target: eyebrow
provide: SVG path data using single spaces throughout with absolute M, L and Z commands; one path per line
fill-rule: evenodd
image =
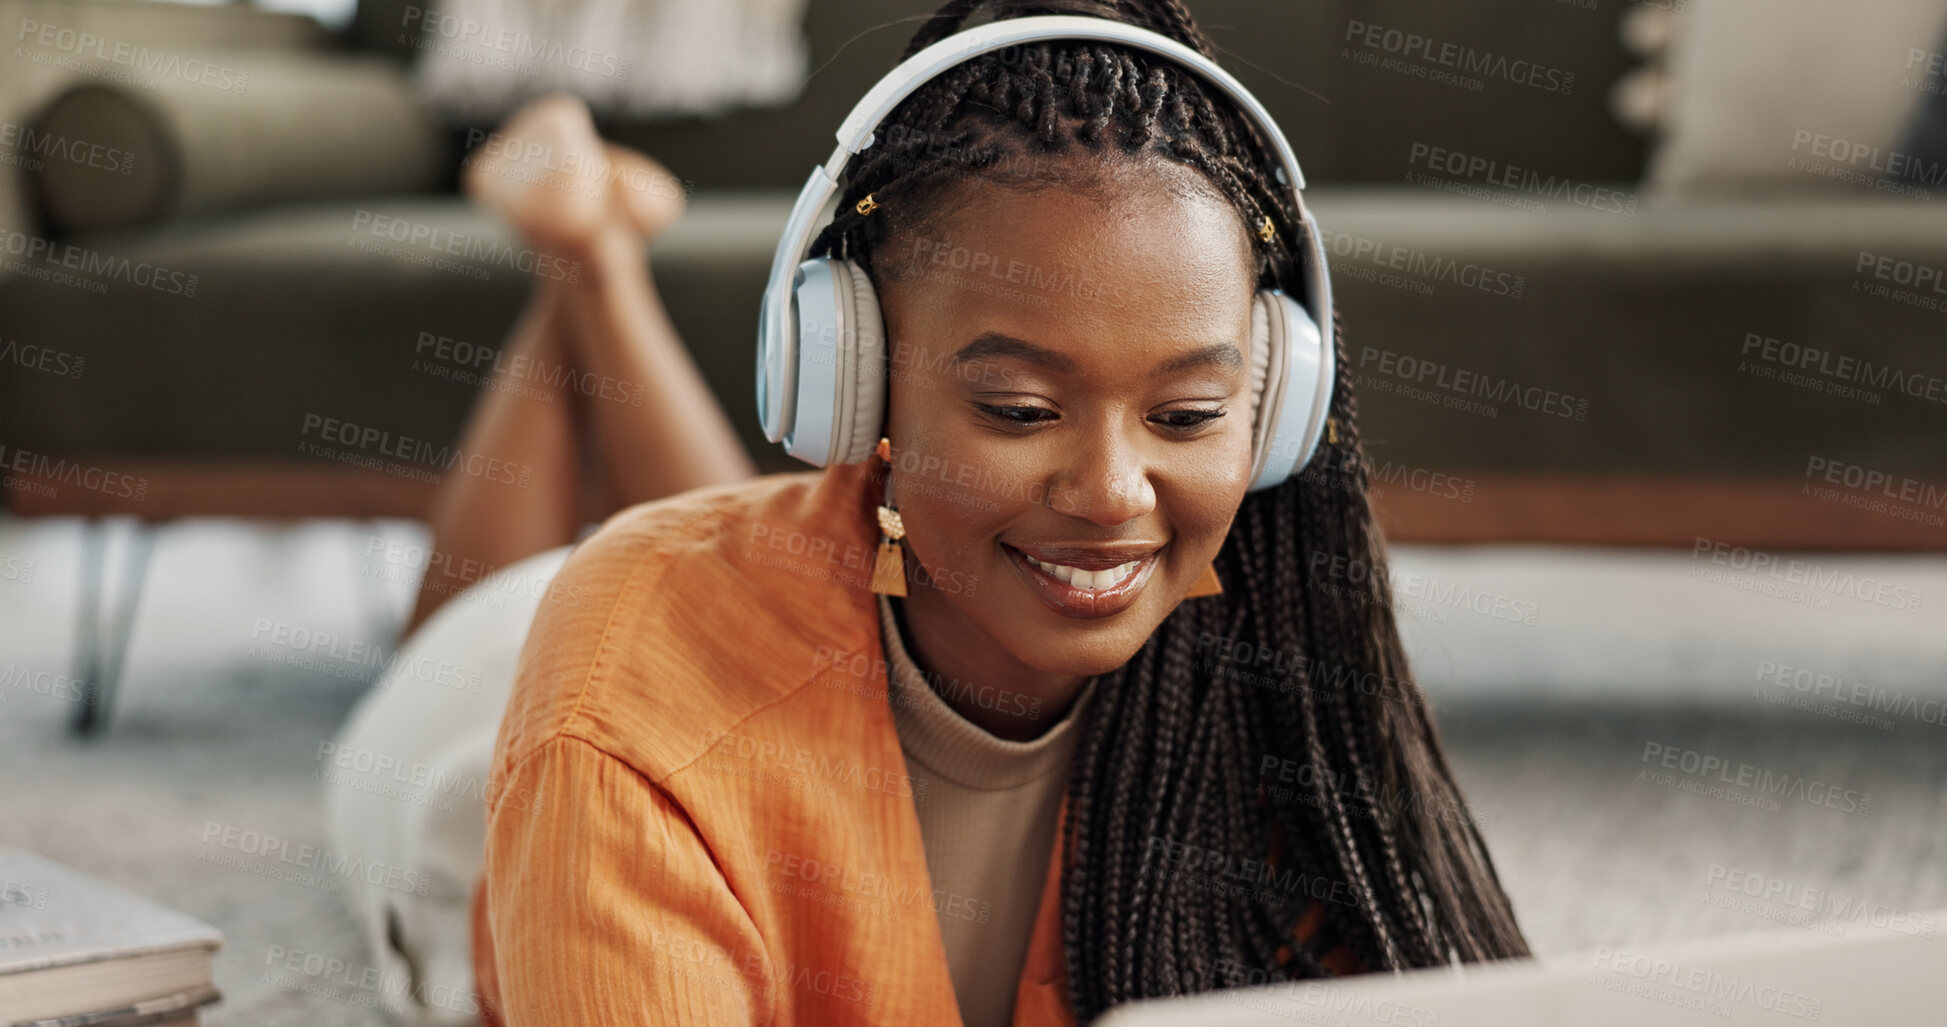
M 1067 372 L 1074 370 L 1073 362 L 1065 355 L 1027 341 L 995 331 L 989 331 L 980 335 L 957 351 L 949 362 L 955 365 L 993 357 L 1012 357 L 1052 371 Z M 1234 343 L 1222 342 L 1208 345 L 1170 359 L 1156 369 L 1154 375 L 1166 375 L 1206 366 L 1234 369 L 1243 366 L 1243 356 Z
M 956 352 L 949 362 L 956 365 L 992 357 L 1013 357 L 1053 371 L 1068 372 L 1074 369 L 1073 362 L 1063 354 L 993 330 L 982 334 Z
M 1205 346 L 1167 361 L 1153 373 L 1160 376 L 1212 365 L 1226 369 L 1234 369 L 1243 366 L 1243 358 L 1235 343 L 1222 342 Z

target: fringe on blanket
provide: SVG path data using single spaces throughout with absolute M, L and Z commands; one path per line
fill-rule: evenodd
M 553 91 L 581 95 L 598 114 L 632 116 L 720 113 L 734 107 L 781 105 L 795 98 L 807 73 L 808 53 L 801 29 L 806 0 L 437 0 L 415 26 L 419 52 L 415 85 L 428 104 L 450 120 L 497 120 L 527 100 Z

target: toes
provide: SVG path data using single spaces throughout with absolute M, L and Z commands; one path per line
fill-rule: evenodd
M 607 213 L 607 148 L 596 132 L 586 104 L 569 94 L 551 94 L 523 106 L 467 162 L 464 184 L 468 196 L 502 216 L 527 236 L 572 241 L 596 232 Z
M 653 158 L 635 151 L 606 144 L 597 133 L 585 102 L 570 94 L 550 94 L 521 107 L 467 162 L 464 183 L 468 196 L 502 216 L 526 236 L 567 244 L 586 242 L 603 231 L 621 231 L 648 242 L 679 219 L 687 206 L 684 184 Z
M 660 163 L 635 151 L 613 146 L 608 148 L 610 193 L 623 215 L 644 238 L 653 238 L 680 218 L 686 206 L 683 184 Z

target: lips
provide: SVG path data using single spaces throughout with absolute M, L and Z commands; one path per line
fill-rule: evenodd
M 1111 616 L 1131 606 L 1157 567 L 1163 544 L 1144 543 L 1091 546 L 1016 546 L 1002 543 L 1003 549 L 1038 597 L 1057 614 L 1073 618 L 1087 619 Z

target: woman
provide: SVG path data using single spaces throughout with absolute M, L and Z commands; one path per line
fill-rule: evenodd
M 472 960 L 490 1023 L 822 1022 L 1015 1024 L 1085 1022 L 1119 1002 L 1237 985 L 1524 955 L 1527 949 L 1405 665 L 1392 617 L 1343 350 L 1328 437 L 1304 476 L 1250 495 L 1251 300 L 1303 231 L 1250 127 L 1188 72 L 1117 47 L 1054 40 L 975 58 L 904 101 L 848 177 L 837 217 L 813 248 L 867 268 L 885 317 L 891 394 L 879 457 L 862 464 L 755 480 L 656 310 L 635 240 L 601 217 L 536 217 L 522 197 L 502 207 L 533 236 L 598 264 L 594 287 L 535 302 L 594 361 L 633 352 L 661 391 L 644 418 L 590 403 L 588 436 L 613 503 L 695 489 L 617 514 L 566 561 L 538 608 L 494 748 Z M 574 537 L 577 483 L 497 497 L 454 495 L 435 527 L 441 545 L 495 566 Z M 953 32 L 981 5 L 998 17 L 1071 12 L 1124 20 L 1213 53 L 1178 0 L 953 3 L 918 30 L 907 55 Z M 573 425 L 533 426 L 537 413 L 490 393 L 471 438 L 575 466 Z M 874 548 L 903 530 L 904 599 L 873 594 Z M 522 507 L 506 533 L 488 501 Z M 420 618 L 448 592 L 429 577 Z M 414 927 L 393 909 L 394 945 Z

